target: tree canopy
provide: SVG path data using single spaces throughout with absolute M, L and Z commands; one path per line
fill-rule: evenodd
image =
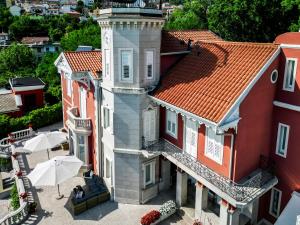
M 98 25 L 94 24 L 85 27 L 78 30 L 75 30 L 69 33 L 66 33 L 64 37 L 61 40 L 61 45 L 64 50 L 72 51 L 76 50 L 79 45 L 85 45 L 92 46 L 95 48 L 99 48 L 101 47 L 101 43 L 100 36 L 101 38 L 100 32 L 100 28 Z
M 300 23 L 300 0 L 185 0 L 182 9 L 176 9 L 169 20 L 166 24 L 165 29 L 208 29 L 216 33 L 225 40 L 240 41 L 272 42 L 276 36 L 289 30 L 298 31 Z

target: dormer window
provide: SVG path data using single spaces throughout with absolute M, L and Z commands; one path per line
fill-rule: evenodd
M 120 67 L 121 77 L 121 81 L 127 81 L 131 82 L 133 80 L 132 73 L 132 61 L 133 53 L 131 49 L 121 49 L 120 52 L 120 57 L 121 61 L 120 63 L 121 69 Z
M 154 51 L 152 50 L 146 50 L 145 53 L 145 74 L 147 79 L 152 79 L 154 74 Z
M 294 90 L 296 76 L 297 60 L 298 59 L 291 58 L 287 58 L 286 62 L 285 71 L 284 79 L 283 90 L 293 92 Z

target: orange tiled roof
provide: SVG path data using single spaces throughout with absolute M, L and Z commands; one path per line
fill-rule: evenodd
M 72 71 L 77 72 L 87 71 L 91 71 L 94 76 L 97 77 L 97 72 L 103 71 L 102 70 L 102 56 L 101 51 L 83 51 L 79 52 L 64 52 L 64 55 L 70 66 L 72 70 Z
M 218 123 L 247 86 L 254 78 L 267 61 L 274 53 L 279 46 L 271 44 L 237 43 L 225 42 L 208 42 L 198 43 L 199 48 L 194 47 L 192 53 L 188 54 L 163 77 L 160 85 L 154 93 L 153 96 L 161 100 L 185 110 L 208 120 Z
M 282 34 L 276 37 L 275 42 L 275 43 L 280 44 L 294 44 L 299 45 L 300 43 L 300 32 L 289 32 Z
M 222 41 L 222 39 L 212 32 L 207 30 L 187 30 L 183 31 L 162 31 L 161 50 L 162 53 L 183 51 L 187 50 L 187 44 L 189 39 L 191 39 L 193 44 L 194 43 L 200 41 Z

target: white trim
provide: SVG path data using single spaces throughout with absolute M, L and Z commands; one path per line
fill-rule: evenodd
M 270 77 L 271 83 L 274 84 L 277 82 L 278 78 L 278 70 L 276 69 L 272 71 Z M 275 80 L 271 79 L 273 78 L 273 73 L 276 73 L 276 79 Z
M 297 58 L 286 58 L 285 68 L 283 84 L 283 90 L 291 92 L 294 92 L 294 89 L 296 81 L 297 64 L 298 60 Z M 287 69 L 288 71 L 288 63 L 289 61 L 293 61 L 295 62 L 294 67 L 293 74 L 291 75 L 293 80 L 292 86 L 290 87 L 286 87 L 286 77 L 288 74 Z
M 182 114 L 183 116 L 187 116 L 197 121 L 201 124 L 204 123 L 209 126 L 213 126 L 216 127 L 217 125 L 216 123 L 206 119 L 198 116 L 185 110 L 175 106 L 166 102 L 149 95 L 147 96 L 153 101 L 160 105 L 164 106 L 164 107 L 172 109 L 176 112 Z
M 291 104 L 285 103 L 278 101 L 273 101 L 273 104 L 276 106 L 287 109 L 295 111 L 300 112 L 300 106 L 293 105 Z
M 289 134 L 290 126 L 286 124 L 280 123 L 278 125 L 277 136 L 276 147 L 276 151 L 275 153 L 279 156 L 286 158 L 288 146 Z M 281 139 L 281 127 L 286 127 L 287 129 L 286 135 L 286 139 L 285 148 L 281 150 L 284 150 L 284 152 L 282 155 L 279 150 L 280 146 L 278 145 L 280 145 L 282 140 Z
M 256 83 L 261 77 L 273 62 L 277 57 L 280 54 L 281 50 L 279 46 L 278 48 L 268 61 L 267 61 L 261 69 L 257 74 L 253 80 L 252 78 L 252 80 L 245 89 L 240 95 L 234 103 L 226 113 L 223 117 L 218 124 L 218 125 L 223 123 L 226 119 L 236 108 L 244 99 L 248 94 Z
M 269 214 L 277 218 L 280 214 L 280 210 L 281 202 L 282 191 L 274 187 L 271 190 L 271 197 L 269 207 Z M 278 210 L 277 214 L 273 214 L 272 210 L 273 200 L 273 195 L 274 191 L 280 192 L 279 193 L 279 199 L 278 201 L 277 212 Z
M 118 58 L 119 66 L 118 64 L 119 72 L 119 82 L 124 83 L 133 83 L 133 52 L 133 48 L 119 48 L 118 51 Z M 121 56 L 122 51 L 126 51 L 130 52 L 129 67 L 129 78 L 124 78 L 122 72 L 122 54 Z
M 300 49 L 300 45 L 296 44 L 280 44 L 280 47 L 283 48 L 291 48 Z
M 12 87 L 13 91 L 15 92 L 24 91 L 39 90 L 44 88 L 46 86 L 44 85 L 35 85 L 37 86 L 32 86 L 16 87 Z

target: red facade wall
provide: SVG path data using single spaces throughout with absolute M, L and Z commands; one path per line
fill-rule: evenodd
M 171 67 L 172 66 L 179 60 L 186 55 L 184 54 L 178 54 L 176 55 L 165 55 L 161 56 L 161 60 L 160 69 L 162 75 L 166 73 Z
M 300 141 L 299 137 L 300 131 L 300 113 L 296 111 L 275 106 L 274 108 L 273 117 L 271 146 L 270 153 L 270 157 L 275 167 L 275 172 L 279 182 L 276 186 L 276 188 L 282 191 L 281 204 L 281 213 L 284 208 L 291 197 L 292 191 L 300 191 L 300 177 L 299 173 L 300 169 L 299 158 L 299 151 Z M 300 49 L 283 49 L 280 58 L 280 75 L 277 84 L 276 96 L 275 100 L 290 104 L 297 106 L 300 106 L 300 92 L 299 88 L 300 80 Z M 298 58 L 298 62 L 296 76 L 296 80 L 294 92 L 284 91 L 283 88 L 284 73 L 285 67 L 286 57 L 294 58 Z M 280 122 L 290 126 L 288 143 L 287 154 L 286 158 L 276 155 L 276 149 L 278 125 Z M 270 202 L 270 192 L 260 200 L 261 208 L 259 217 L 268 219 L 271 223 L 277 220 L 268 213 Z
M 274 96 L 275 98 L 276 84 L 271 84 L 270 76 L 273 70 L 278 69 L 279 61 L 278 57 L 270 66 L 254 86 L 241 104 L 239 110 L 241 119 L 239 122 L 234 147 L 233 174 L 233 180 L 237 181 L 249 174 L 259 167 L 260 159 L 260 155 L 269 156 L 272 131 L 272 124 L 273 102 Z
M 87 100 L 86 98 L 87 109 L 86 107 L 87 118 L 91 119 L 91 128 L 92 132 L 88 139 L 89 143 L 88 142 L 89 156 L 89 162 L 91 163 L 95 173 L 97 173 L 96 169 L 97 169 L 96 145 L 95 141 L 96 139 L 96 131 L 95 133 L 96 125 L 95 111 L 96 112 L 94 100 L 95 100 L 94 90 L 95 90 L 93 85 L 91 84 L 90 90 L 87 90 L 87 87 L 75 81 L 72 82 L 72 97 L 68 96 L 67 93 L 67 82 L 63 75 L 61 80 L 62 84 L 62 89 L 64 112 L 64 125 L 68 118 L 67 113 L 68 108 L 77 107 L 80 116 L 81 112 L 80 111 L 80 97 L 79 95 L 80 91 L 80 87 L 85 88 L 87 91 Z

